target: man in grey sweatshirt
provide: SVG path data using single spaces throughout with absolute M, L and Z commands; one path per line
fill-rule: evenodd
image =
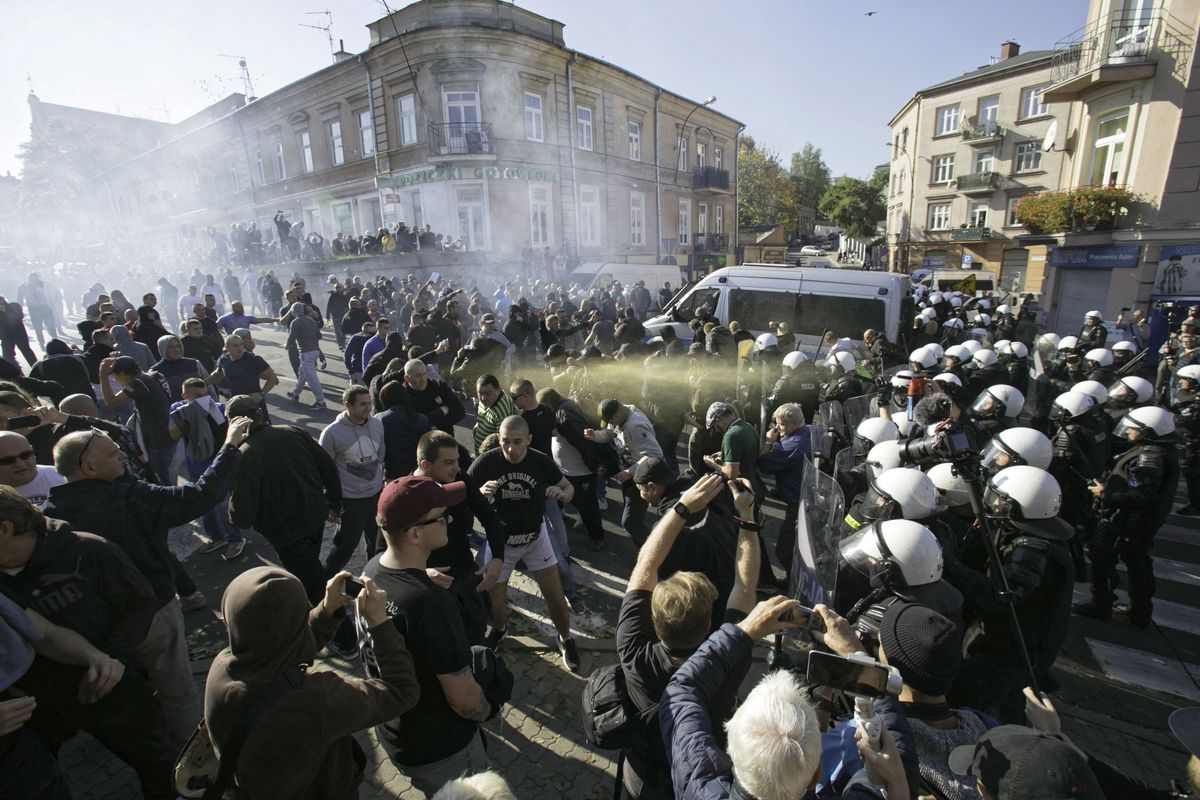
M 317 370 L 317 363 L 320 357 L 319 345 L 321 336 L 318 324 L 306 314 L 304 303 L 295 303 L 292 307 L 293 318 L 289 327 L 289 335 L 286 346 L 289 351 L 295 349 L 299 354 L 299 367 L 297 373 L 297 386 L 287 395 L 294 401 L 299 402 L 301 391 L 307 387 L 315 395 L 314 409 L 324 409 L 326 405 Z

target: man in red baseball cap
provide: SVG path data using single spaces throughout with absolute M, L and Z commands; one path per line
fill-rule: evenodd
M 382 727 L 380 739 L 397 767 L 427 796 L 431 796 L 446 782 L 463 774 L 473 774 L 487 768 L 479 723 L 490 718 L 494 709 L 473 674 L 471 650 L 457 602 L 448 589 L 451 578 L 427 567 L 429 554 L 447 544 L 448 509 L 464 501 L 467 487 L 462 481 L 442 484 L 427 476 L 404 476 L 385 485 L 377 503 L 377 520 L 386 548 L 367 563 L 363 572 L 387 593 L 389 610 L 413 657 L 420 688 L 420 698 L 415 706 L 395 721 Z M 365 664 L 374 663 L 369 638 L 363 644 Z

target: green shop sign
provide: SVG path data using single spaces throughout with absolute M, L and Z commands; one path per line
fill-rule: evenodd
M 523 180 L 543 182 L 559 182 L 559 175 L 558 171 L 518 167 L 492 166 L 468 168 L 444 166 L 431 169 L 397 175 L 376 176 L 376 185 L 380 188 L 403 188 L 420 184 L 473 179 L 480 180 Z

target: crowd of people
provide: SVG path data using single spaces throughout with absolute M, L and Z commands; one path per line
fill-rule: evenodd
M 536 583 L 564 670 L 583 670 L 571 618 L 589 610 L 573 574 L 571 529 L 581 529 L 591 550 L 633 554 L 615 628 L 616 664 L 598 667 L 583 689 L 581 719 L 588 742 L 620 753 L 616 791 L 628 798 L 1097 798 L 1168 797 L 1078 749 L 1061 731 L 1052 668 L 1071 626 L 1073 585 L 1088 576 L 1092 597 L 1075 614 L 1143 627 L 1153 622 L 1153 537 L 1170 513 L 1200 515 L 1200 371 L 1194 311 L 1150 366 L 1140 317 L 1110 329 L 1091 311 L 1075 337 L 1040 332 L 1031 301 L 914 289 L 916 313 L 900 344 L 875 331 L 837 331 L 811 352 L 783 320 L 758 333 L 706 313 L 690 322 L 691 342 L 643 324 L 673 297 L 672 287 L 566 285 L 553 279 L 329 275 L 317 287 L 296 272 L 285 281 L 234 254 L 235 270 L 156 279 L 135 308 L 118 288 L 96 284 L 77 299 L 79 344 L 67 344 L 52 313 L 41 359 L 29 349 L 22 303 L 39 335 L 35 299 L 65 312 L 73 304 L 31 277 L 5 312 L 0 389 L 0 796 L 69 798 L 55 753 L 79 729 L 136 770 L 145 798 L 176 798 L 175 762 L 208 736 L 221 762 L 206 778 L 251 798 L 357 798 L 366 759 L 354 734 L 368 729 L 417 791 L 434 798 L 511 798 L 504 776 L 489 772 L 484 723 L 500 714 L 524 675 L 505 664 L 510 578 L 519 569 Z M 209 604 L 169 545 L 170 528 L 196 521 L 205 531 L 201 552 L 243 562 L 251 528 L 273 549 L 272 566 L 243 570 L 219 599 L 228 639 L 199 692 L 191 674 L 184 613 Z M 293 388 L 269 404 L 282 379 L 255 349 L 254 325 L 284 332 Z M 871 668 L 890 679 L 873 690 L 812 678 L 817 652 L 846 673 Z M 1200 788 L 1196 708 L 1172 718 Z M 331 416 L 321 373 L 339 355 L 349 380 Z M 835 515 L 797 542 L 816 484 Z M 309 405 L 321 433 L 272 420 L 274 411 Z M 621 546 L 603 524 L 610 488 L 621 497 Z M 771 650 L 768 675 L 746 687 L 756 642 Z M 322 651 L 348 668 L 340 673 L 308 670 Z M 1130 604 L 1115 603 L 1119 561 L 1124 563 Z M 368 559 L 359 576 L 346 570 L 359 547 Z M 1181 475 L 1189 491 L 1186 507 L 1172 508 Z

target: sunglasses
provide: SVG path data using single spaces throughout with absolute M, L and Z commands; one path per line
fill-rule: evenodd
M 422 527 L 443 522 L 448 524 L 452 519 L 451 514 L 447 512 L 435 518 L 428 520 L 419 521 L 413 524 L 411 527 Z
M 0 466 L 6 467 L 11 466 L 19 461 L 27 461 L 35 459 L 35 451 L 32 449 L 28 449 L 15 454 L 15 455 L 0 457 Z
M 94 440 L 99 436 L 107 435 L 104 432 L 92 426 L 89 437 L 79 454 L 77 467 L 81 468 L 84 457 Z

